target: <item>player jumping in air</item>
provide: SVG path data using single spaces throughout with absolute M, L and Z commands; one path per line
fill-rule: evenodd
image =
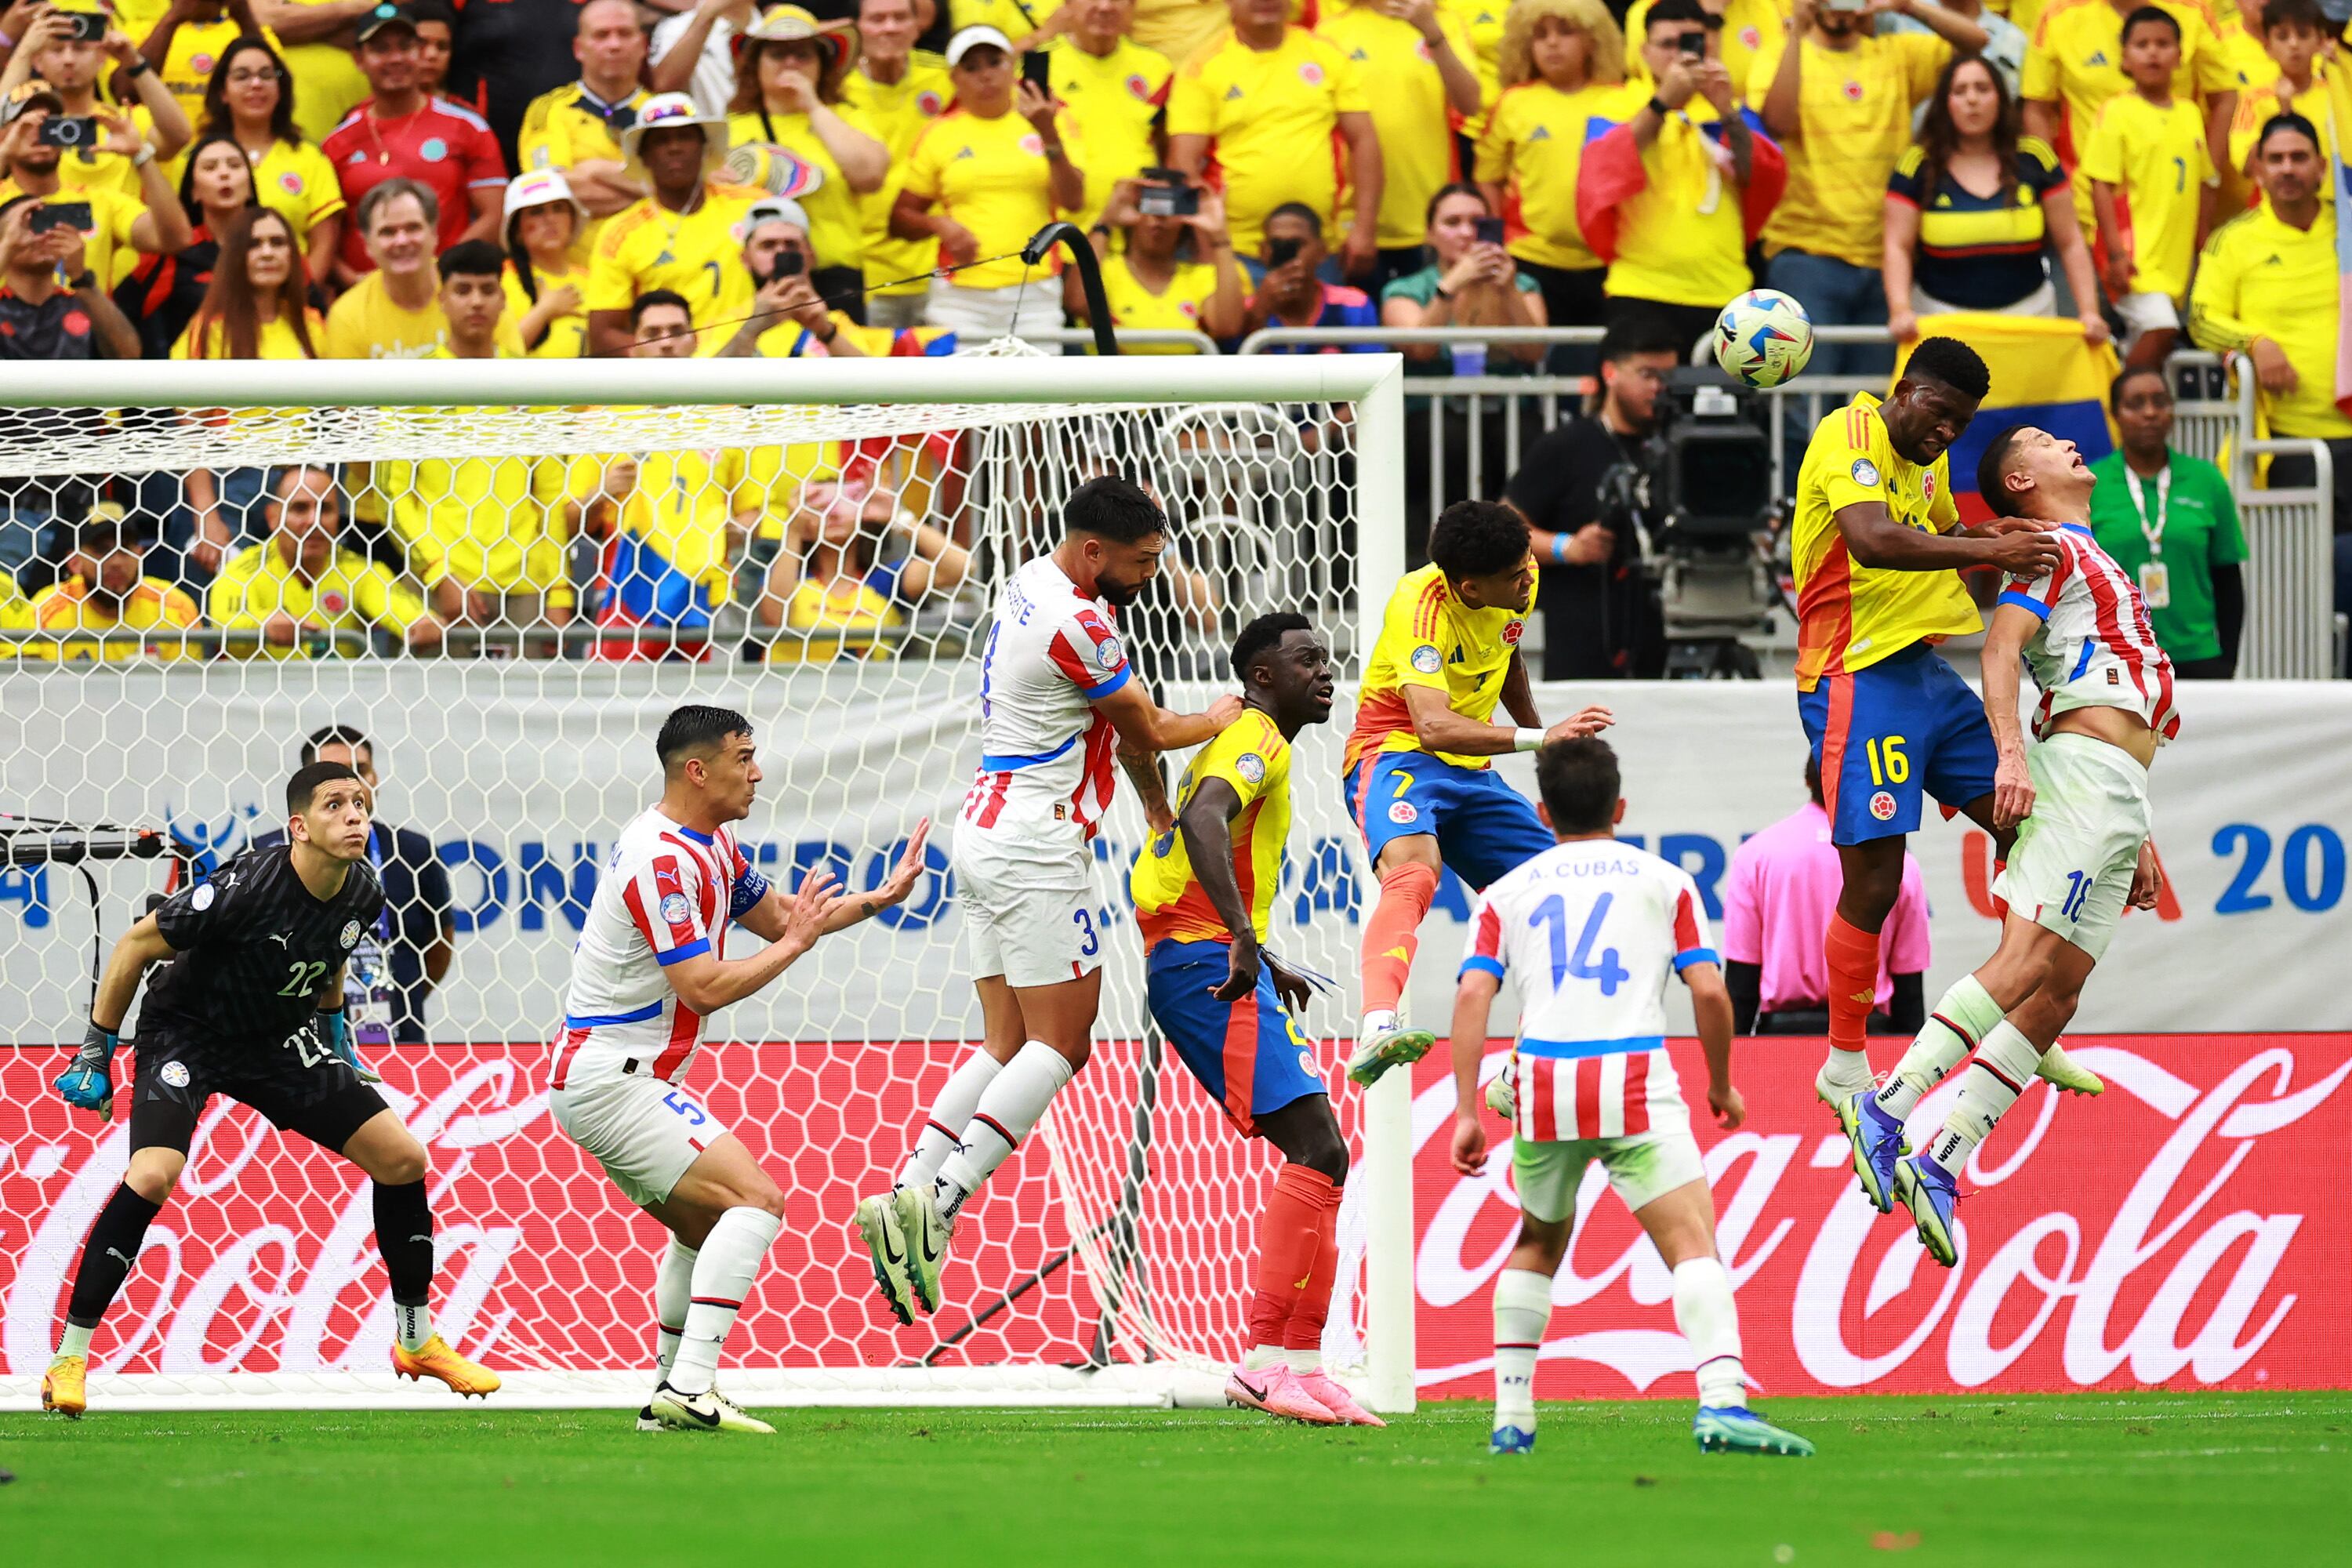
M 1336 1223 L 1349 1159 L 1327 1089 L 1292 1012 L 1308 1000 L 1309 984 L 1263 950 L 1291 820 L 1292 743 L 1301 728 L 1328 720 L 1335 691 L 1329 648 L 1303 615 L 1263 615 L 1242 630 L 1232 649 L 1233 666 L 1244 689 L 1244 710 L 1194 757 L 1179 789 L 1175 830 L 1160 833 L 1137 862 L 1129 882 L 1147 952 L 1147 993 L 1151 1014 L 1182 1061 L 1244 1137 L 1264 1136 L 1285 1158 L 1259 1218 L 1257 1283 L 1248 1315 L 1251 1347 L 1225 1386 L 1232 1402 L 1318 1424 L 1385 1426 L 1324 1372 L 1319 1349 L 1338 1265 Z
M 1533 1376 L 1551 1310 L 1553 1278 L 1569 1247 L 1580 1179 L 1595 1158 L 1671 1271 L 1675 1321 L 1695 1352 L 1700 1401 L 1693 1429 L 1702 1449 L 1811 1456 L 1813 1445 L 1748 1410 L 1737 1309 L 1730 1277 L 1717 1256 L 1712 1198 L 1673 1067 L 1664 1047 L 1665 982 L 1677 973 L 1689 989 L 1709 1075 L 1706 1103 L 1727 1132 L 1742 1124 L 1745 1106 L 1730 1078 L 1733 1006 L 1706 934 L 1696 884 L 1684 870 L 1612 837 L 1624 811 L 1617 757 L 1603 741 L 1581 740 L 1546 745 L 1536 761 L 1545 821 L 1559 841 L 1488 887 L 1474 909 L 1451 1030 L 1457 1106 L 1452 1153 L 1458 1173 L 1483 1173 L 1489 1139 L 1479 1116 L 1477 1080 L 1494 1001 L 1507 973 L 1521 996 L 1513 1175 L 1523 1216 L 1518 1239 L 1495 1287 L 1496 1405 L 1490 1453 L 1528 1453 L 1536 1440 Z
M 1606 708 L 1591 707 L 1545 731 L 1517 647 L 1538 584 L 1525 519 L 1502 502 L 1462 501 L 1447 507 L 1432 530 L 1429 565 L 1406 575 L 1392 593 L 1360 687 L 1360 707 L 1344 754 L 1347 805 L 1363 836 L 1381 891 L 1360 943 L 1360 1032 L 1348 1073 L 1360 1085 L 1370 1085 L 1391 1068 L 1417 1061 L 1435 1041 L 1433 1032 L 1403 1028 L 1401 1008 L 1423 921 L 1437 892 L 1442 864 L 1475 889 L 1482 889 L 1552 843 L 1528 802 L 1493 771 L 1490 757 L 1595 733 L 1614 721 Z M 1498 701 L 1516 726 L 1490 722 Z
M 1962 528 L 1948 480 L 1948 449 L 1968 427 L 1990 386 L 1989 371 L 1975 352 L 1953 338 L 1929 337 L 1919 343 L 1886 400 L 1864 393 L 1816 426 L 1800 470 L 1791 546 L 1801 616 L 1797 679 L 1800 715 L 1817 763 L 1843 879 L 1825 938 L 1830 1049 L 1815 1087 L 1852 1135 L 1851 1099 L 1874 1088 L 1865 1046 L 1880 970 L 1880 933 L 1900 891 L 1907 836 L 1919 826 L 1926 794 L 2004 839 L 1992 810 L 1997 755 L 1981 701 L 1931 646 L 1946 637 L 1975 633 L 1983 624 L 1956 570 L 1979 564 L 2030 576 L 2056 566 L 2064 552 L 2045 532 L 2002 524 Z M 2040 1075 L 2063 1089 L 2095 1094 L 2103 1086 L 2053 1047 L 2042 1058 Z M 1929 1022 L 1976 1041 L 1999 1016 L 1977 1008 Z
M 286 785 L 287 842 L 244 852 L 207 879 L 192 883 L 140 921 L 117 942 L 96 992 L 84 1043 L 55 1087 L 69 1106 L 111 1115 L 111 1059 L 130 1005 L 151 965 L 165 964 L 148 988 L 137 1031 L 127 1172 L 92 1226 L 73 1282 L 64 1335 L 43 1383 L 43 1406 L 77 1417 L 83 1412 L 89 1342 L 140 1254 L 144 1236 L 186 1166 L 194 1133 L 213 1094 L 225 1094 L 356 1165 L 373 1181 L 375 1234 L 389 1279 L 397 1336 L 390 1359 L 396 1374 L 436 1379 L 461 1394 L 487 1395 L 501 1386 L 499 1376 L 456 1352 L 432 1329 L 428 1305 L 434 1262 L 425 1150 L 359 1072 L 343 1015 L 345 960 L 383 909 L 383 890 L 368 862 L 372 794 L 349 764 L 320 761 L 299 769 Z
M 1114 750 L 1139 791 L 1154 834 L 1172 826 L 1156 753 L 1205 742 L 1241 713 L 1239 698 L 1222 697 L 1204 714 L 1181 715 L 1159 707 L 1134 679 L 1115 623 L 1116 607 L 1131 604 L 1157 573 L 1168 526 L 1159 505 L 1134 483 L 1107 476 L 1079 486 L 1064 507 L 1062 539 L 1051 553 L 1023 564 L 1000 587 L 982 665 L 981 760 L 954 833 L 952 860 L 983 1020 L 984 1042 L 955 1068 L 936 1100 L 890 1194 L 861 1199 L 854 1217 L 886 1302 L 902 1323 L 938 1308 L 948 1237 L 960 1208 L 1011 1153 L 1087 1058 L 1100 991 L 1103 935 L 1097 925 L 1091 841 L 1112 796 Z
M 781 1224 L 784 1196 L 743 1143 L 679 1088 L 694 1063 L 707 1016 L 764 988 L 823 937 L 904 900 L 920 873 L 928 822 L 919 825 L 891 873 L 871 891 L 843 896 L 829 871 L 811 871 L 790 898 L 752 868 L 727 826 L 750 816 L 761 774 L 748 719 L 727 709 L 688 705 L 668 714 L 655 743 L 665 778 L 661 800 L 621 830 L 578 939 L 551 1082 L 550 1110 L 565 1133 L 599 1162 L 620 1191 L 672 1233 L 656 1285 L 659 1374 L 638 1427 L 772 1432 L 714 1389 L 720 1349 Z M 729 925 L 740 925 L 768 944 L 740 960 L 723 956 Z
M 1997 436 L 1979 463 L 1979 490 L 2000 516 L 2032 520 L 2062 551 L 2054 567 L 2007 579 L 1982 648 L 1982 685 L 1999 758 L 1993 816 L 2018 838 L 1996 889 L 2008 907 L 1995 955 L 1944 994 L 1930 1023 L 1876 1093 L 1856 1093 L 1846 1110 L 1863 1190 L 1883 1212 L 1899 1200 L 1910 1210 L 1927 1252 L 1948 1268 L 1958 1261 L 1952 1215 L 1956 1179 L 1973 1151 L 2018 1097 L 2075 1010 L 2081 991 L 2126 906 L 2152 908 L 2161 886 L 2153 847 L 2147 778 L 2158 745 L 2178 734 L 2172 664 L 2157 642 L 2138 587 L 2097 545 L 2088 526 L 2094 477 L 2073 443 L 2024 426 Z M 1922 1098 L 1973 1048 L 1958 1102 L 1921 1158 L 1898 1158 L 1903 1122 Z M 2018 710 L 2021 659 L 2043 694 L 2033 721 L 2037 745 L 2025 749 Z

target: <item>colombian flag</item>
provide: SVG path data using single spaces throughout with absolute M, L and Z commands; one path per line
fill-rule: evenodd
M 1949 451 L 1949 479 L 1963 522 L 1980 522 L 1992 515 L 1977 492 L 1977 464 L 1992 437 L 2013 425 L 2032 425 L 2074 442 L 2087 462 L 2111 453 L 2116 444 L 2106 410 L 2107 393 L 2121 366 L 2112 345 L 2091 346 L 2076 320 L 1963 312 L 1922 319 L 1921 334 L 1956 338 L 1978 352 L 1990 372 L 1990 390 L 1969 426 Z M 1899 380 L 1910 349 L 1904 348 L 1895 374 Z

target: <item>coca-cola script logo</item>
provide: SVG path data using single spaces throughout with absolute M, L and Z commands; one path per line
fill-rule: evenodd
M 1698 1128 L 1718 1215 L 1718 1247 L 1737 1286 L 1748 1370 L 1764 1394 L 2221 1385 L 2343 1386 L 2352 1371 L 2340 1282 L 2352 1274 L 2352 1203 L 2336 1179 L 2352 1140 L 2352 1036 L 2136 1037 L 2070 1042 L 2070 1050 L 2109 1085 L 2097 1100 L 2064 1100 L 2036 1084 L 1978 1152 L 1961 1182 L 1959 1267 L 1945 1271 L 1926 1257 L 1903 1216 L 1877 1216 L 1855 1189 L 1845 1143 L 1811 1093 L 1816 1048 L 1798 1040 L 1744 1042 L 1736 1063 L 1752 1121 L 1728 1137 Z M 1672 1324 L 1670 1276 L 1594 1167 L 1579 1194 L 1575 1239 L 1559 1273 L 1538 1391 L 1547 1396 L 1687 1394 L 1691 1355 Z M 1491 1387 L 1490 1285 L 1509 1250 L 1517 1218 L 1505 1159 L 1479 1178 L 1456 1177 L 1446 1159 L 1453 1088 L 1423 1063 L 1414 1107 L 1421 1379 L 1425 1394 L 1485 1396 Z M 1957 1079 L 1930 1094 L 1909 1122 L 1915 1146 L 1943 1121 L 1957 1095 Z M 1705 1070 L 1694 1045 L 1672 1047 L 1685 1078 Z

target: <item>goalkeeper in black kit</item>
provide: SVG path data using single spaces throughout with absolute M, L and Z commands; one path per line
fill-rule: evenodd
M 378 1093 L 352 1047 L 342 1009 L 345 958 L 379 917 L 383 893 L 366 859 L 373 801 L 368 787 L 347 763 L 317 762 L 299 769 L 287 784 L 287 842 L 247 851 L 137 922 L 115 946 L 97 991 L 84 1043 L 54 1086 L 70 1106 L 111 1115 L 113 1057 L 127 1011 L 150 965 L 167 963 L 148 990 L 135 1041 L 128 1172 L 91 1226 L 71 1289 L 65 1332 L 43 1383 L 43 1407 L 78 1417 L 84 1409 L 89 1339 L 134 1265 L 146 1232 L 185 1166 L 194 1132 L 212 1094 L 225 1094 L 350 1161 L 373 1180 L 375 1231 L 390 1282 L 398 1336 L 390 1359 L 397 1374 L 436 1378 L 461 1394 L 488 1395 L 500 1379 L 452 1350 L 431 1328 L 428 1305 L 434 1258 L 425 1150 Z

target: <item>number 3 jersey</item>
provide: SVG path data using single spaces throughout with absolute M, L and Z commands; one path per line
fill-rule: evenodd
M 1517 1131 L 1529 1141 L 1575 1141 L 1688 1130 L 1687 1111 L 1663 1043 L 1665 1031 L 1664 989 L 1669 978 L 1695 963 L 1714 963 L 1695 882 L 1685 872 L 1641 849 L 1608 839 L 1560 842 L 1490 884 L 1475 905 L 1463 973 L 1478 970 L 1515 982 L 1520 999 Z
M 245 851 L 205 879 L 181 889 L 155 910 L 159 931 L 176 955 L 150 981 L 138 1022 L 142 1043 L 163 1033 L 276 1048 L 311 1022 L 320 990 L 376 922 L 384 903 L 381 885 L 364 858 L 350 864 L 338 892 L 322 901 L 311 893 L 294 868 L 290 845 L 281 844 Z
M 730 831 L 707 836 L 679 825 L 656 810 L 646 810 L 623 830 L 609 858 L 575 947 L 551 1087 L 562 1089 L 626 1074 L 649 1074 L 675 1082 L 683 1079 L 699 1045 L 702 1016 L 683 1004 L 665 975 L 668 966 L 702 954 L 721 955 L 726 928 L 765 899 L 770 884 L 749 862 Z

